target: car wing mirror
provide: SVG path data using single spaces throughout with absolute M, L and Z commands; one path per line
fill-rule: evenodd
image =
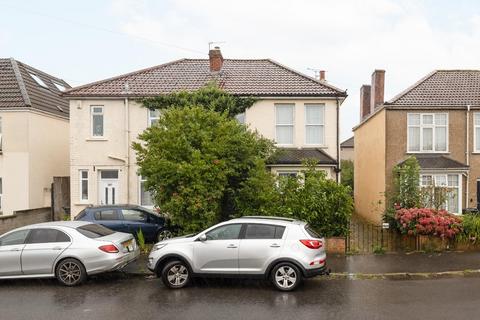
M 200 235 L 198 239 L 203 242 L 207 240 L 207 238 L 205 234 L 201 234 L 203 235 Z

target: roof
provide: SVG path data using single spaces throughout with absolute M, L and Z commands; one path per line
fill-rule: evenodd
M 342 148 L 353 148 L 354 146 L 354 136 L 353 136 L 348 139 L 342 142 L 340 145 Z
M 394 107 L 431 108 L 451 108 L 459 107 L 464 108 L 468 105 L 475 106 L 480 106 L 480 70 L 436 70 L 429 74 L 401 93 L 389 101 L 384 104 L 390 108 Z
M 453 169 L 464 170 L 469 168 L 469 166 L 465 164 L 455 160 L 443 155 L 427 154 L 420 154 L 415 156 L 420 164 L 421 169 L 430 169 L 434 170 L 439 169 Z M 401 162 L 403 163 L 405 161 L 405 160 Z
M 120 96 L 143 97 L 159 95 L 184 90 L 198 90 L 214 80 L 223 89 L 231 94 L 243 96 L 283 96 L 346 97 L 346 91 L 337 88 L 324 81 L 314 79 L 284 66 L 270 59 L 225 59 L 220 72 L 210 72 L 209 59 L 182 59 L 179 60 L 111 78 L 77 87 L 67 91 L 64 95 L 71 98 L 78 97 L 115 97 Z
M 304 148 L 300 149 L 288 148 L 282 148 L 270 164 L 270 165 L 289 164 L 302 164 L 304 160 L 309 159 L 313 159 L 317 160 L 317 164 L 329 164 L 334 165 L 338 163 L 323 150 L 316 148 Z
M 288 225 L 294 224 L 297 225 L 305 225 L 306 223 L 302 221 L 294 219 L 280 217 L 264 216 L 244 216 L 238 218 L 232 219 L 227 221 L 227 223 L 237 222 L 244 223 L 263 223 L 267 224 Z
M 69 112 L 69 104 L 68 100 L 61 96 L 62 92 L 54 83 L 69 88 L 71 87 L 64 81 L 16 60 L 12 58 L 0 58 L 0 109 L 13 109 L 32 108 L 68 118 Z M 35 81 L 32 75 L 38 77 L 48 87 L 43 87 Z
M 25 226 L 22 227 L 17 229 L 39 228 L 44 227 L 62 227 L 75 228 L 80 227 L 84 225 L 92 224 L 92 222 L 88 221 L 51 221 L 53 222 L 48 222 L 33 224 Z

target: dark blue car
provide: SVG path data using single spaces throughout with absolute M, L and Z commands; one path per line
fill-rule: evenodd
M 171 237 L 171 232 L 167 227 L 167 220 L 163 217 L 149 210 L 139 206 L 129 205 L 111 205 L 109 206 L 96 206 L 88 207 L 81 211 L 75 218 L 75 220 L 88 221 L 99 224 L 116 231 L 130 233 L 137 237 L 137 233 L 141 229 L 146 242 L 157 242 Z

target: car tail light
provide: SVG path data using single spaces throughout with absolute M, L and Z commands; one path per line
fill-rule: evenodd
M 108 244 L 110 245 L 104 245 L 99 247 L 99 249 L 107 253 L 117 253 L 119 252 L 118 248 L 114 245 L 112 244 Z
M 307 247 L 311 249 L 318 249 L 322 247 L 323 245 L 322 241 L 318 240 L 301 240 L 299 241 Z

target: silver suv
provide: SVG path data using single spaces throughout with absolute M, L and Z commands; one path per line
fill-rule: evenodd
M 148 268 L 159 276 L 167 287 L 176 289 L 186 286 L 193 277 L 254 277 L 270 279 L 277 289 L 284 291 L 290 291 L 294 289 L 301 283 L 302 279 L 326 273 L 326 257 L 323 238 L 304 222 L 292 219 L 271 217 L 243 217 L 218 224 L 198 234 L 165 240 L 155 244 L 149 256 Z

